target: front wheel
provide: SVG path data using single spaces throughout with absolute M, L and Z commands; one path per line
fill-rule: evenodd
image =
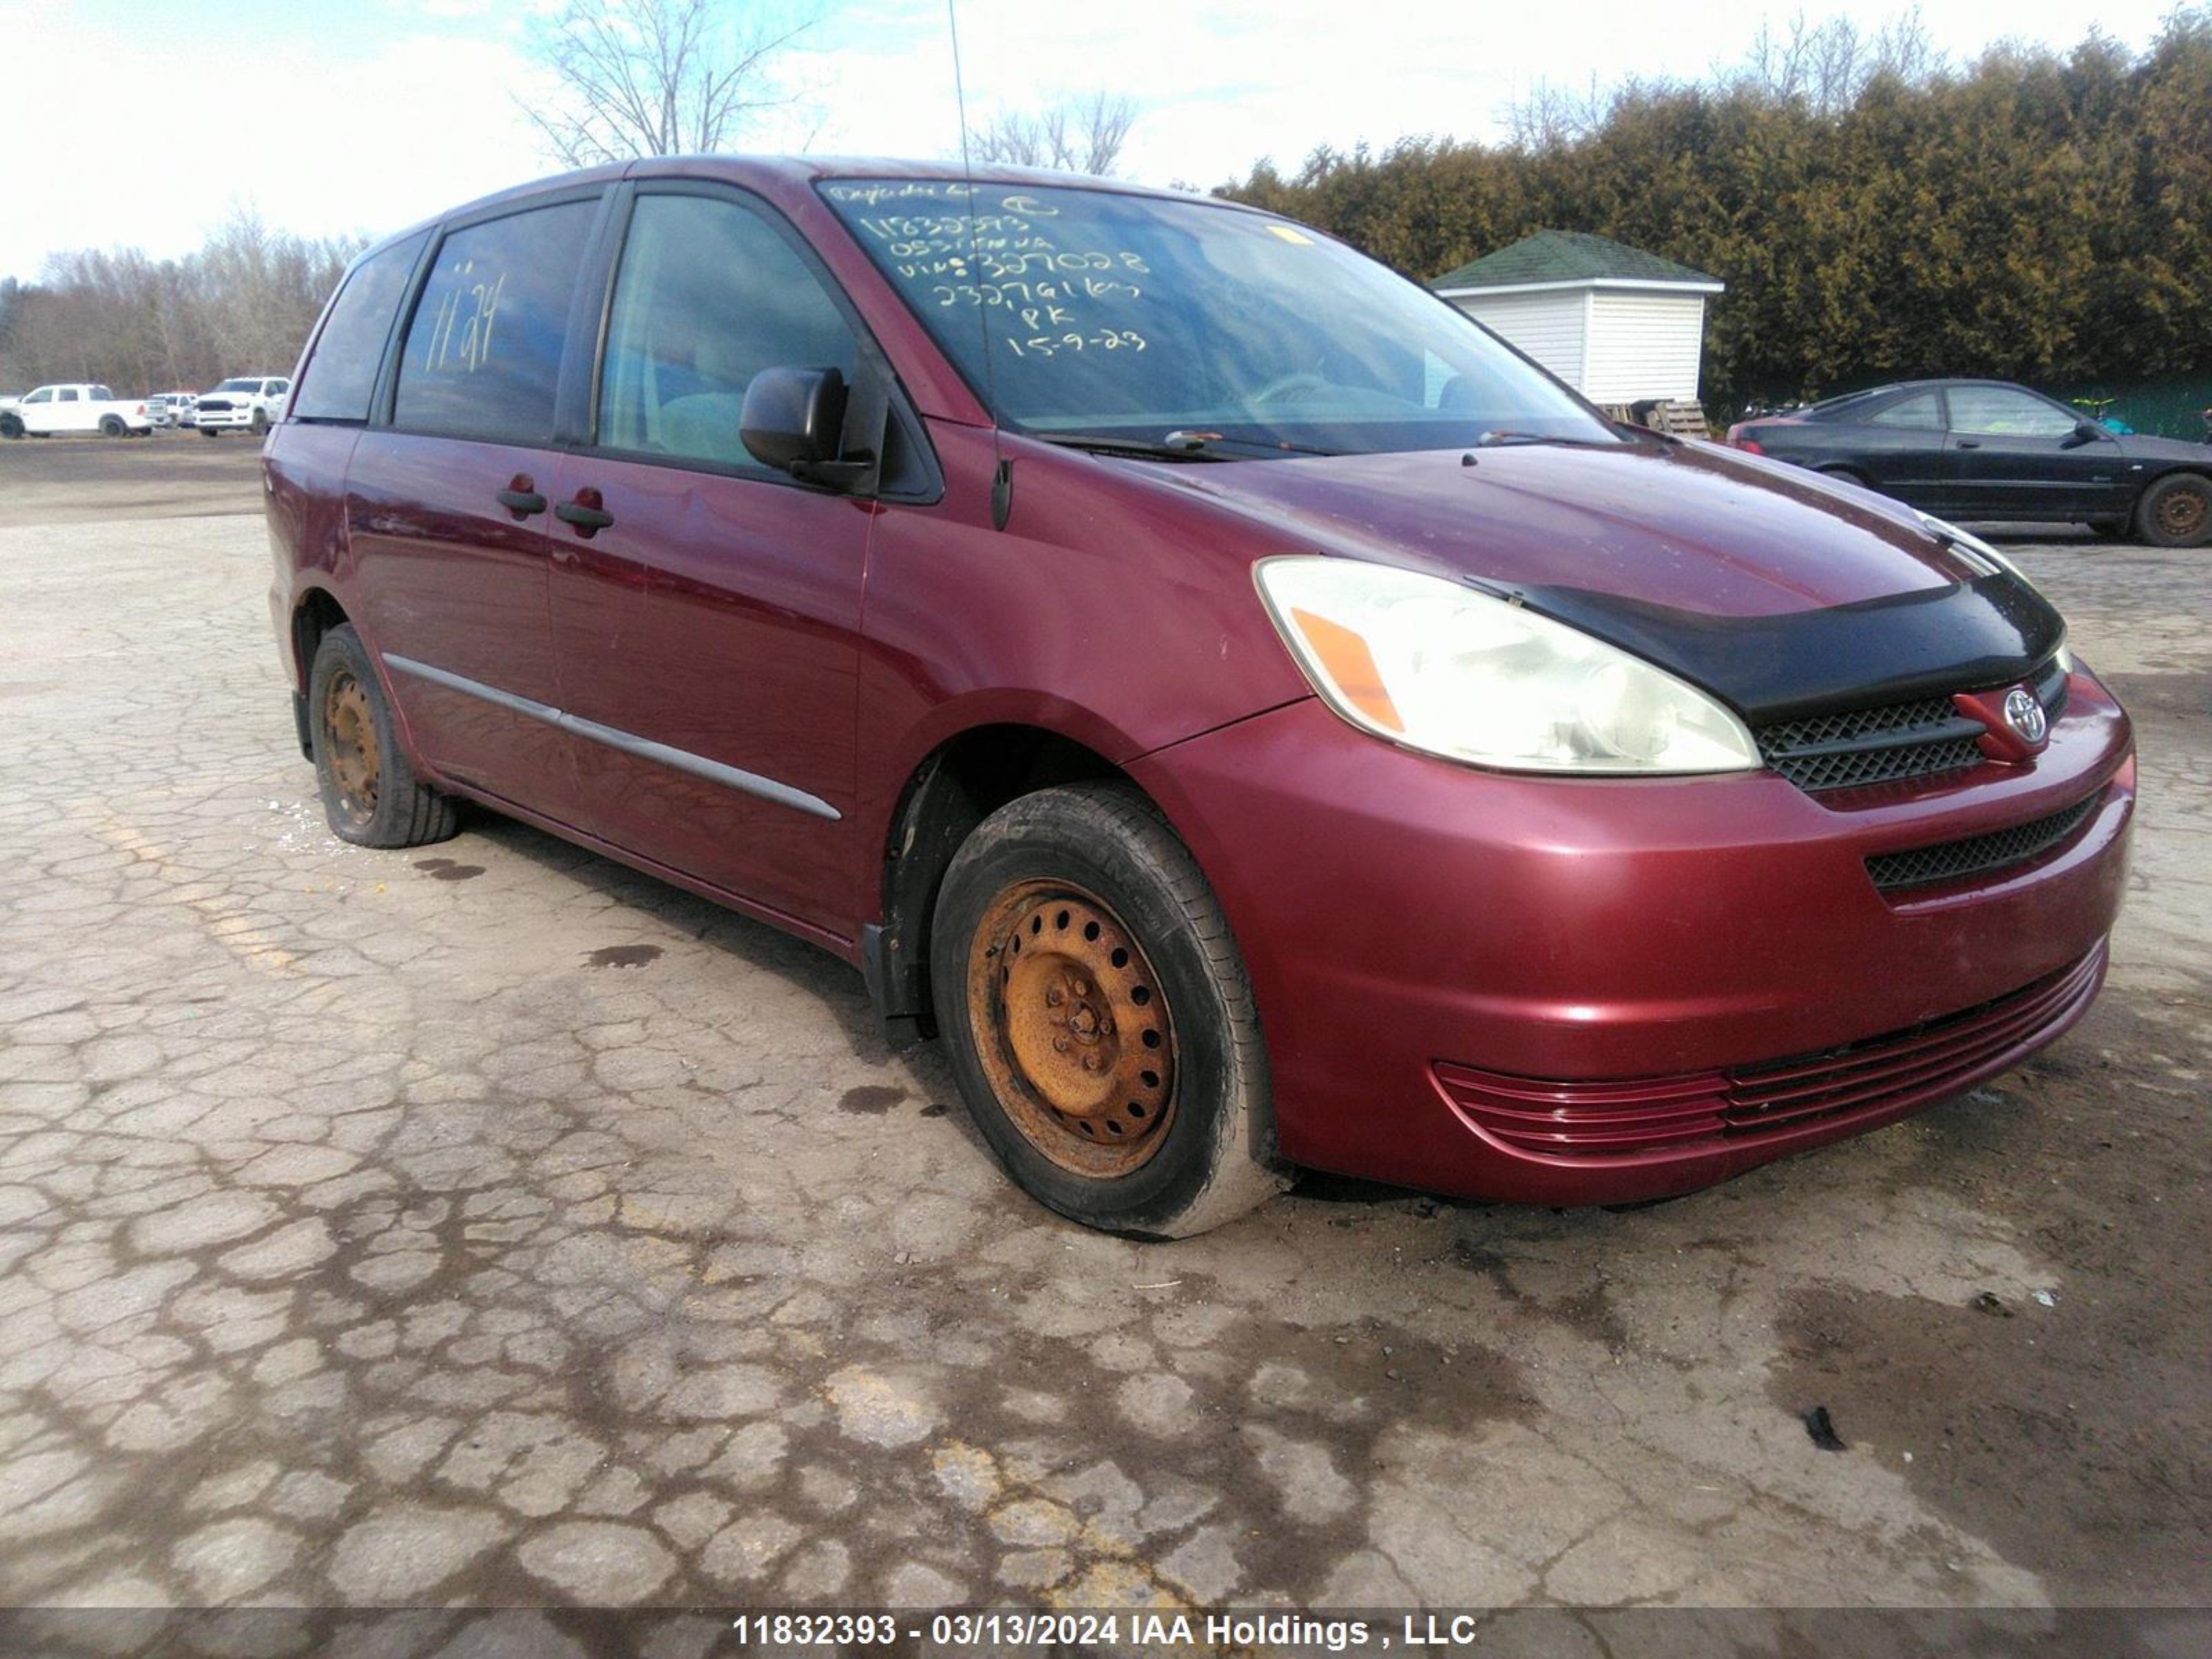
M 2137 508 L 2136 521 L 2142 539 L 2154 545 L 2170 548 L 2196 547 L 2212 538 L 2212 478 L 2192 474 L 2176 474 L 2157 480 L 2144 492 Z
M 220 437 L 220 433 L 217 428 L 204 426 L 197 428 L 203 437 L 212 440 Z
M 270 423 L 265 410 L 255 410 L 251 416 L 251 429 L 255 435 L 259 436 L 266 434 Z
M 1191 854 L 1147 799 L 1127 784 L 1097 782 L 1054 788 L 1016 799 L 984 819 L 954 857 L 936 906 L 929 955 L 938 1025 L 977 1128 L 1017 1184 L 1050 1209 L 1091 1227 L 1141 1238 L 1184 1237 L 1223 1224 L 1266 1200 L 1287 1182 L 1275 1148 L 1266 1059 L 1250 984 L 1221 910 Z
M 308 690 L 311 744 L 320 794 L 331 829 L 344 841 L 375 848 L 406 848 L 450 839 L 459 828 L 453 799 L 417 781 L 396 732 L 396 724 L 365 647 L 351 624 L 343 624 L 324 635 L 314 655 Z
M 25 428 L 20 419 L 11 414 L 0 415 L 0 440 L 15 441 L 25 437 Z

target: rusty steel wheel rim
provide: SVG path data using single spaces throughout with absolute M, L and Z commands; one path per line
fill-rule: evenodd
M 969 1012 L 986 1076 L 1004 1113 L 1036 1151 L 1061 1168 L 1088 1177 L 1110 1180 L 1133 1173 L 1156 1155 L 1173 1120 L 1177 1052 L 1170 1012 L 1156 975 L 1134 937 L 1102 899 L 1066 883 L 1028 882 L 1010 888 L 994 902 L 974 938 L 969 969 Z
M 356 825 L 367 823 L 376 811 L 379 774 L 379 744 L 366 690 L 351 671 L 341 669 L 333 673 L 326 685 L 323 702 L 324 748 L 341 810 L 349 821 Z
M 2208 507 L 2212 507 L 2212 495 L 2203 489 L 2185 488 L 2169 492 L 2158 504 L 2158 519 L 2161 531 L 2169 535 L 2179 538 L 2192 535 L 2203 528 L 2207 520 Z

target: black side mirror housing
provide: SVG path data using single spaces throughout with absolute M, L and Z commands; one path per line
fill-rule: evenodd
M 740 412 L 740 438 L 746 450 L 764 465 L 803 481 L 842 488 L 853 488 L 872 472 L 872 459 L 841 459 L 842 434 L 848 392 L 841 370 L 832 367 L 825 368 L 775 368 L 759 372 L 748 386 Z
M 2106 428 L 2097 422 L 2085 419 L 2077 422 L 2073 432 L 2064 442 L 2065 447 L 2075 447 L 2092 442 L 2101 441 L 2110 435 Z

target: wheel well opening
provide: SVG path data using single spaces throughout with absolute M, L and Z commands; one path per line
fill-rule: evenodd
M 310 589 L 295 606 L 292 621 L 297 689 L 306 690 L 316 652 L 325 635 L 349 621 L 346 612 L 325 590 Z
M 908 1041 L 935 1035 L 928 973 L 929 930 L 939 891 L 951 859 L 974 827 L 999 807 L 1025 794 L 1082 780 L 1127 778 L 1116 765 L 1085 745 L 1042 728 L 1003 725 L 975 728 L 942 745 L 917 769 L 893 817 L 884 852 L 883 921 L 866 941 L 866 965 L 871 994 L 892 1041 Z

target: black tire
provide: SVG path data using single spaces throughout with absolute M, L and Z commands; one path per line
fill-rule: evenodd
M 252 414 L 250 425 L 252 434 L 257 436 L 264 435 L 269 429 L 270 422 L 265 411 L 257 409 Z
M 2158 479 L 2145 490 L 2138 502 L 2135 521 L 2141 539 L 2154 546 L 2172 548 L 2201 546 L 2212 538 L 2212 478 L 2192 473 L 2177 473 Z
M 101 418 L 99 429 L 102 435 L 112 439 L 125 436 L 127 431 L 126 425 L 120 417 L 112 415 Z
M 1264 1202 L 1288 1183 L 1276 1150 L 1266 1055 L 1249 981 L 1220 908 L 1191 854 L 1149 801 L 1126 783 L 1085 782 L 1026 795 L 995 811 L 974 830 L 951 860 L 935 908 L 929 956 L 938 1028 L 976 1126 L 1014 1182 L 1047 1207 L 1090 1227 L 1140 1239 L 1182 1238 L 1219 1226 Z M 1074 1075 L 1068 1062 L 1018 1058 L 1009 992 L 1036 984 L 1016 972 L 1067 962 L 1060 949 L 1111 951 L 1112 972 L 1055 981 L 1052 1013 L 1036 1006 L 1030 1031 L 1060 1023 L 1102 1060 L 1110 1101 L 1092 1116 L 1061 1113 L 1034 1084 L 1028 1063 Z M 1160 1065 L 1165 1089 L 1149 1106 L 1110 1097 L 1123 1066 Z M 1089 946 L 1038 930 L 1055 913 L 1065 930 L 1070 911 L 1099 919 Z M 1143 1140 L 1143 1158 L 1131 1168 L 1110 1168 Z M 1085 1166 L 1094 1155 L 1109 1166 L 1108 1174 Z M 1038 939 L 1024 965 L 1019 942 Z
M 366 650 L 351 624 L 342 624 L 324 635 L 316 651 L 309 678 L 308 698 L 310 736 L 319 792 L 331 828 L 341 838 L 361 846 L 407 848 L 450 839 L 459 829 L 457 802 L 416 780 L 397 732 L 395 722 Z
M 12 414 L 0 415 L 0 440 L 16 441 L 25 437 L 25 429 L 20 419 Z
M 204 426 L 200 426 L 196 428 L 203 437 L 212 440 L 220 437 L 220 432 L 217 428 Z

